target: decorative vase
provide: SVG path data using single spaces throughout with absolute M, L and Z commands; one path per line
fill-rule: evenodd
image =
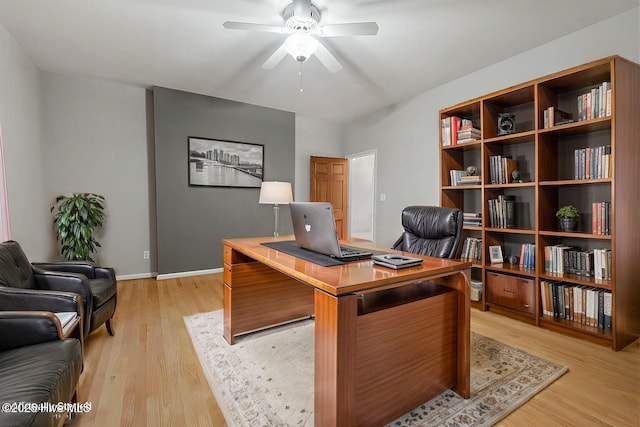
M 572 232 L 576 231 L 578 223 L 578 219 L 576 218 L 561 218 L 560 221 L 561 230 L 564 232 Z

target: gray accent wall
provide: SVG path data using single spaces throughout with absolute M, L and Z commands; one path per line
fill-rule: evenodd
M 295 113 L 164 88 L 155 87 L 153 91 L 155 150 L 155 167 L 157 230 L 157 264 L 158 274 L 208 270 L 223 267 L 222 238 L 265 236 L 273 234 L 273 209 L 270 205 L 258 205 L 259 188 L 199 187 L 188 185 L 188 136 L 251 143 L 264 145 L 264 181 L 287 181 L 295 185 Z M 280 218 L 280 234 L 292 232 L 288 208 L 282 207 Z

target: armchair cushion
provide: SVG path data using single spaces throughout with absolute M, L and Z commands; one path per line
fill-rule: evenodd
M 114 284 L 113 280 L 107 279 L 94 279 L 91 284 L 91 287 L 93 295 L 93 304 L 95 308 L 101 306 L 116 295 L 116 287 L 112 285 Z
M 409 206 L 403 210 L 401 219 L 404 231 L 393 247 L 394 249 L 441 258 L 454 258 L 460 242 L 463 222 L 462 211 L 458 209 L 429 206 Z
M 82 368 L 82 357 L 80 341 L 74 339 L 52 341 L 20 347 L 0 352 L 0 402 L 30 402 L 37 403 L 48 402 L 54 404 L 61 402 L 69 402 L 73 400 Z M 50 412 L 4 412 L 0 413 L 0 425 L 7 426 L 49 426 L 58 425 L 61 414 Z

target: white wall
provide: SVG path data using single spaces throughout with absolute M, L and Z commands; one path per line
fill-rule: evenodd
M 439 204 L 439 162 L 438 158 L 439 128 L 438 112 L 442 109 L 479 96 L 610 55 L 618 54 L 636 62 L 640 62 L 640 7 L 589 27 L 418 95 L 403 103 L 365 118 L 347 127 L 344 136 L 346 155 L 378 148 L 378 193 L 387 193 L 387 202 L 377 201 L 376 244 L 389 247 L 401 233 L 400 214 L 404 207 L 413 204 Z
M 4 150 L 11 233 L 12 239 L 20 242 L 28 257 L 33 261 L 46 260 L 55 247 L 52 220 L 49 210 L 50 200 L 43 187 L 46 175 L 43 169 L 42 141 L 40 125 L 41 117 L 38 70 L 9 33 L 0 24 L 0 124 L 2 131 Z
M 43 71 L 40 78 L 43 112 L 42 126 L 45 158 L 44 164 L 45 178 L 40 185 L 44 185 L 49 202 L 53 202 L 57 195 L 72 192 L 92 192 L 105 196 L 105 224 L 97 238 L 103 246 L 98 251 L 98 263 L 115 267 L 117 275 L 128 275 L 151 272 L 150 259 L 143 259 L 143 251 L 150 250 L 152 227 L 151 214 L 150 175 L 145 97 L 147 93 L 144 89 L 101 80 L 69 76 Z
M 327 122 L 302 117 L 297 115 L 296 118 L 296 132 L 295 161 L 296 165 L 295 176 L 296 185 L 294 191 L 294 200 L 299 201 L 308 201 L 310 190 L 310 156 L 339 157 L 344 157 L 341 137 L 343 130 L 342 126 Z

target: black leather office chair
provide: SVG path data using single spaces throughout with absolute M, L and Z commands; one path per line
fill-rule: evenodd
M 463 222 L 463 212 L 459 209 L 430 206 L 409 206 L 404 209 L 401 216 L 404 232 L 394 244 L 392 249 L 441 258 L 454 258 L 460 245 Z
M 111 320 L 115 312 L 117 297 L 117 284 L 114 269 L 105 267 L 97 267 L 87 262 L 34 263 L 30 263 L 20 245 L 14 241 L 7 241 L 0 244 L 0 286 L 20 290 L 40 290 L 69 292 L 80 295 L 82 300 L 84 320 L 83 325 L 84 337 L 105 323 L 109 334 L 113 335 Z M 25 310 L 24 306 L 10 309 Z M 43 305 L 41 310 L 47 309 Z M 23 297 L 28 298 L 28 294 Z

